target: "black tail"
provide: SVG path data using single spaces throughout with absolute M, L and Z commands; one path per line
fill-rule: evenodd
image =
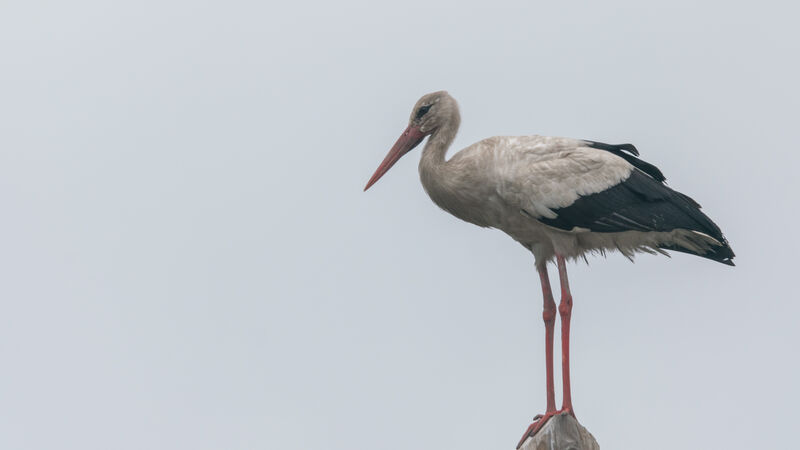
M 733 259 L 735 255 L 733 251 L 727 242 L 723 242 L 722 246 L 715 247 L 703 254 L 674 245 L 662 245 L 658 248 L 695 255 L 731 266 L 735 266 Z

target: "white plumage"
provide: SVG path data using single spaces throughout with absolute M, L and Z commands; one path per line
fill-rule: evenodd
M 574 257 L 592 249 L 615 249 L 619 245 L 622 249 L 631 250 L 637 247 L 620 235 L 589 239 L 593 233 L 577 227 L 571 233 L 555 229 L 532 219 L 546 218 L 555 219 L 558 215 L 552 210 L 572 205 L 579 197 L 603 191 L 627 178 L 634 167 L 623 159 L 609 153 L 586 147 L 584 142 L 576 139 L 535 136 L 494 137 L 483 140 L 460 151 L 445 163 L 435 162 L 444 147 L 428 144 L 423 152 L 420 168 L 422 184 L 434 202 L 457 217 L 480 226 L 498 228 L 533 250 L 538 262 L 548 261 L 556 251 L 568 257 Z

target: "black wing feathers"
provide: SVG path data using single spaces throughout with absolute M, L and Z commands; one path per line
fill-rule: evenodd
M 655 166 L 637 158 L 639 154 L 638 150 L 631 144 L 609 144 L 588 140 L 584 140 L 589 147 L 607 151 L 624 159 L 632 165 L 660 182 L 664 182 L 666 179 L 662 172 Z
M 721 246 L 702 256 L 729 264 L 733 254 L 718 226 L 699 209 L 699 205 L 689 197 L 668 187 L 638 170 L 633 170 L 628 179 L 601 192 L 578 198 L 571 206 L 552 210 L 558 215 L 555 219 L 539 218 L 540 222 L 559 229 L 569 231 L 577 227 L 600 233 L 632 231 L 653 232 L 666 232 L 678 229 L 683 229 L 701 232 L 719 241 Z M 664 248 L 681 251 L 687 251 L 665 246 Z
M 608 144 L 600 142 L 588 140 L 584 140 L 590 147 L 605 150 L 621 156 L 620 153 L 627 152 L 635 156 L 640 156 L 638 151 L 633 144 L 625 143 L 627 144 Z
M 638 170 L 634 170 L 626 180 L 601 192 L 578 198 L 571 206 L 553 210 L 558 216 L 554 219 L 541 218 L 542 223 L 569 231 L 576 226 L 598 232 L 648 231 L 669 231 L 678 228 L 700 231 L 717 239 L 722 236 L 719 228 L 699 210 L 691 199 L 654 180 Z

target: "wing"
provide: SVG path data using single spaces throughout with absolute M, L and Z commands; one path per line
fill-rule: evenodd
M 700 209 L 696 202 L 647 176 L 638 170 L 633 170 L 626 179 L 602 191 L 583 196 L 568 206 L 554 210 L 558 217 L 538 219 L 543 223 L 564 230 L 580 227 L 596 232 L 649 231 L 671 231 L 675 229 L 684 229 L 702 232 L 721 241 L 723 236 L 720 230 Z
M 573 142 L 574 147 L 549 145 L 547 151 L 541 150 L 517 161 L 518 166 L 511 173 L 507 199 L 517 202 L 522 213 L 546 225 L 568 232 L 583 232 L 612 233 L 629 231 L 650 232 L 669 232 L 677 229 L 693 231 L 715 239 L 714 249 L 701 255 L 730 265 L 734 255 L 720 229 L 710 218 L 701 212 L 700 205 L 689 197 L 671 189 L 662 183 L 664 177 L 656 167 L 636 158 L 637 165 L 619 155 L 621 149 L 634 154 L 636 148 L 583 141 Z M 681 251 L 691 251 L 675 246 L 664 245 L 664 248 Z

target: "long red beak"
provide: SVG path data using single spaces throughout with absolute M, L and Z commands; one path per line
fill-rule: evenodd
M 365 187 L 364 192 L 368 189 L 382 177 L 402 156 L 414 148 L 424 139 L 425 135 L 418 127 L 413 126 L 409 126 L 398 139 L 368 182 Z

